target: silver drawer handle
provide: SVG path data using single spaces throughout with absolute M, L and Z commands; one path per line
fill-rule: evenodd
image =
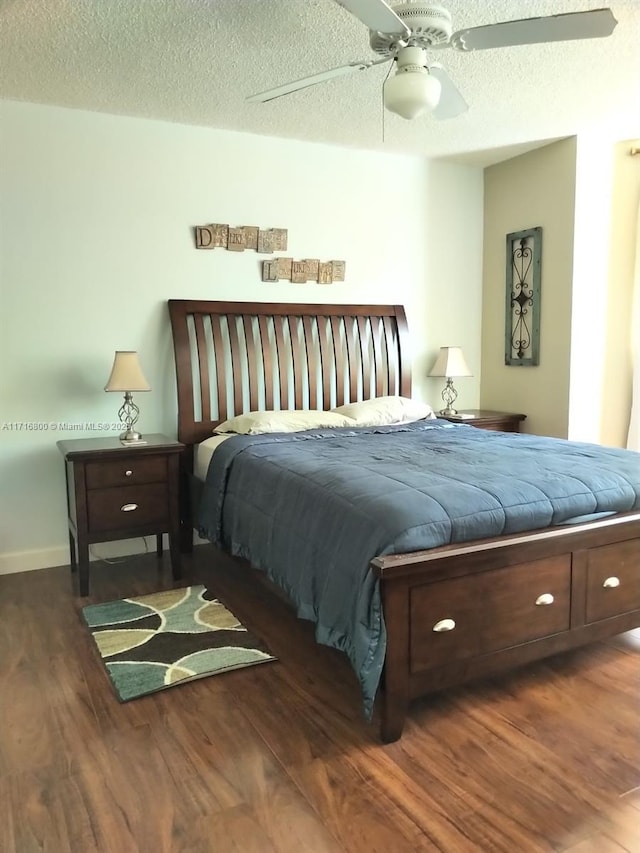
M 433 632 L 447 632 L 453 630 L 456 626 L 456 622 L 452 619 L 449 618 L 438 621 L 433 627 Z
M 550 605 L 554 603 L 554 597 L 551 593 L 546 593 L 541 595 L 536 599 L 535 603 L 537 606 L 541 606 Z
M 125 476 L 128 477 L 130 477 L 132 474 L 133 473 L 132 470 L 126 470 L 125 472 Z
M 620 586 L 620 580 L 617 576 L 612 576 L 605 579 L 603 583 L 603 588 L 611 589 L 612 588 L 616 588 Z
M 135 503 L 129 503 L 122 506 L 121 509 L 122 512 L 130 512 L 136 510 L 139 506 Z

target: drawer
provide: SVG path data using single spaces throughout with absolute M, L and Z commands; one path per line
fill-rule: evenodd
M 136 528 L 144 525 L 155 524 L 160 528 L 164 525 L 168 525 L 169 511 L 168 488 L 166 484 L 159 483 L 104 489 L 95 489 L 87 493 L 88 515 L 88 530 L 92 533 L 110 531 L 117 531 Z
M 138 483 L 146 483 L 161 482 L 167 480 L 167 455 L 145 456 L 135 459 L 129 455 L 125 458 L 104 460 L 97 462 L 90 462 L 86 464 L 86 485 L 88 489 L 96 489 L 114 486 L 123 486 Z
M 411 670 L 415 672 L 468 657 L 476 656 L 568 630 L 570 625 L 571 558 L 569 554 L 417 587 L 411 591 L 411 619 L 412 633 L 410 641 Z
M 622 542 L 590 549 L 587 554 L 587 587 L 586 620 L 589 624 L 618 614 L 640 609 L 640 543 L 637 539 Z
M 490 431 L 519 432 L 519 427 L 518 423 L 511 420 L 508 421 L 500 421 L 494 422 L 488 421 L 481 423 L 473 424 L 479 428 Z

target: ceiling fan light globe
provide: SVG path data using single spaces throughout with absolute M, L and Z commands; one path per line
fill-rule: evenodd
M 384 102 L 385 108 L 408 120 L 415 119 L 426 110 L 435 108 L 439 102 L 441 91 L 441 83 L 437 78 L 431 75 L 425 69 L 415 70 L 399 71 L 395 76 L 388 79 L 384 85 Z

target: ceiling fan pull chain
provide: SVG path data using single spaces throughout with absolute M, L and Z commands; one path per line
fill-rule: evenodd
M 384 85 L 391 74 L 393 67 L 394 62 L 392 61 L 389 66 L 389 68 L 382 87 L 380 95 L 381 95 L 380 104 L 381 102 L 382 126 L 382 139 L 383 145 L 385 142 L 385 114 L 386 110 L 385 106 L 384 89 Z

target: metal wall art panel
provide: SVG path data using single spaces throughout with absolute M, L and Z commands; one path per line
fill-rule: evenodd
M 540 349 L 540 315 L 542 228 L 537 227 L 506 235 L 506 315 L 505 338 L 505 365 L 534 366 L 539 365 Z

